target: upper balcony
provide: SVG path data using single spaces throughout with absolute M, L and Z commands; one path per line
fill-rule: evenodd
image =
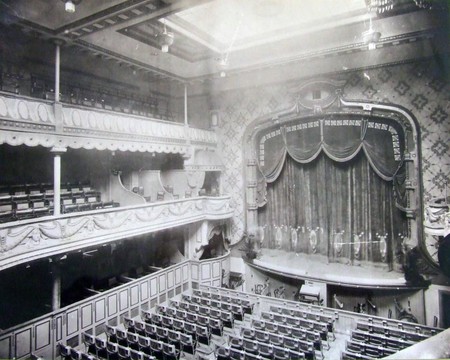
M 13 146 L 24 144 L 28 146 L 61 147 L 117 151 L 148 152 L 181 154 L 186 157 L 190 156 L 196 147 L 207 148 L 217 148 L 217 135 L 212 131 L 193 128 L 186 125 L 132 114 L 123 113 L 92 107 L 52 102 L 47 100 L 38 100 L 34 98 L 16 95 L 0 91 L 0 143 L 6 143 Z

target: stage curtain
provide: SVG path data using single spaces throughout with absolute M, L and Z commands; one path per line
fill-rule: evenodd
M 282 249 L 288 251 L 325 255 L 331 261 L 366 261 L 383 263 L 387 266 L 392 266 L 397 246 L 401 243 L 401 235 L 406 233 L 407 222 L 405 216 L 395 205 L 392 181 L 385 181 L 373 169 L 364 153 L 360 153 L 347 162 L 336 162 L 323 154 L 318 155 L 315 160 L 305 164 L 300 163 L 288 156 L 277 180 L 267 186 L 267 204 L 258 211 L 258 223 L 264 227 L 264 247 Z
M 314 161 L 319 155 L 324 154 L 332 160 L 338 163 L 345 163 L 364 153 L 373 171 L 383 180 L 393 182 L 399 208 L 405 208 L 405 185 L 406 173 L 403 164 L 404 150 L 405 146 L 403 128 L 394 120 L 376 118 L 372 119 L 338 119 L 326 118 L 320 119 L 314 118 L 275 126 L 261 131 L 257 138 L 257 160 L 259 181 L 263 186 L 258 186 L 259 195 L 264 195 L 264 185 L 276 181 L 280 175 L 287 156 L 299 164 L 307 164 Z M 260 196 L 258 200 L 259 206 L 263 206 L 266 200 Z

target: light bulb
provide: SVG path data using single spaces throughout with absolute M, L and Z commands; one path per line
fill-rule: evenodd
M 169 45 L 163 44 L 165 45 L 162 45 L 161 49 L 163 53 L 168 53 L 169 49 Z
M 74 3 L 70 0 L 68 0 L 65 4 L 65 11 L 70 13 L 74 13 L 75 11 L 75 7 Z

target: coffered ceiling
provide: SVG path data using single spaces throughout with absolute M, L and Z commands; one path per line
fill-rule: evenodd
M 63 40 L 66 47 L 83 49 L 96 54 L 106 60 L 113 60 L 160 77 L 193 83 L 217 80 L 224 75 L 229 83 L 236 79 L 260 78 L 267 69 L 278 69 L 278 73 L 271 72 L 266 78 L 272 80 L 303 73 L 311 75 L 373 65 L 377 63 L 406 61 L 412 58 L 431 56 L 435 50 L 446 51 L 448 21 L 445 0 L 429 2 L 422 0 L 388 0 L 380 3 L 393 4 L 392 9 L 373 8 L 369 13 L 368 0 L 124 0 L 83 0 L 77 5 L 75 13 L 67 13 L 64 9 L 64 0 L 0 0 L 2 7 L 2 22 L 8 26 L 12 24 L 29 33 L 33 32 L 44 38 Z M 371 26 L 382 35 L 374 51 L 370 51 L 361 34 Z M 165 29 L 174 34 L 174 41 L 167 53 L 162 52 L 159 36 Z M 290 73 L 284 67 L 291 64 Z

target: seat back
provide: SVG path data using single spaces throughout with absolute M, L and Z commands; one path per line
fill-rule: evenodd
M 152 351 L 157 352 L 161 352 L 163 348 L 162 342 L 158 341 L 159 340 L 150 339 L 150 347 Z
M 136 350 L 130 349 L 130 358 L 133 360 L 144 360 L 144 353 Z
M 107 341 L 104 339 L 99 337 L 95 337 L 95 345 L 97 349 L 105 349 L 107 345 Z
M 118 339 L 126 339 L 127 337 L 127 331 L 123 330 L 119 328 L 116 328 L 116 334 Z
M 92 335 L 85 332 L 84 331 L 82 335 L 83 343 L 88 347 L 90 345 L 96 344 L 95 343 L 95 337 Z
M 120 358 L 126 359 L 130 358 L 130 350 L 129 348 L 124 346 L 118 345 L 118 354 Z
M 109 336 L 107 337 L 112 336 L 116 336 L 116 327 L 112 326 L 108 324 L 107 323 L 105 328 L 106 330 L 106 334 Z
M 130 343 L 134 344 L 138 343 L 138 335 L 136 333 L 128 332 L 127 333 L 127 339 L 128 343 Z
M 157 329 L 155 325 L 151 324 L 145 324 L 145 333 L 151 336 L 152 335 L 156 335 L 156 333 Z
M 60 342 L 59 347 L 59 351 L 61 356 L 67 357 L 71 355 L 71 347 L 67 345 L 61 344 Z
M 127 317 L 124 317 L 124 325 L 126 329 L 133 328 L 134 328 L 135 324 L 135 320 Z
M 108 353 L 113 354 L 117 353 L 118 351 L 118 344 L 113 342 L 107 342 L 106 349 Z

